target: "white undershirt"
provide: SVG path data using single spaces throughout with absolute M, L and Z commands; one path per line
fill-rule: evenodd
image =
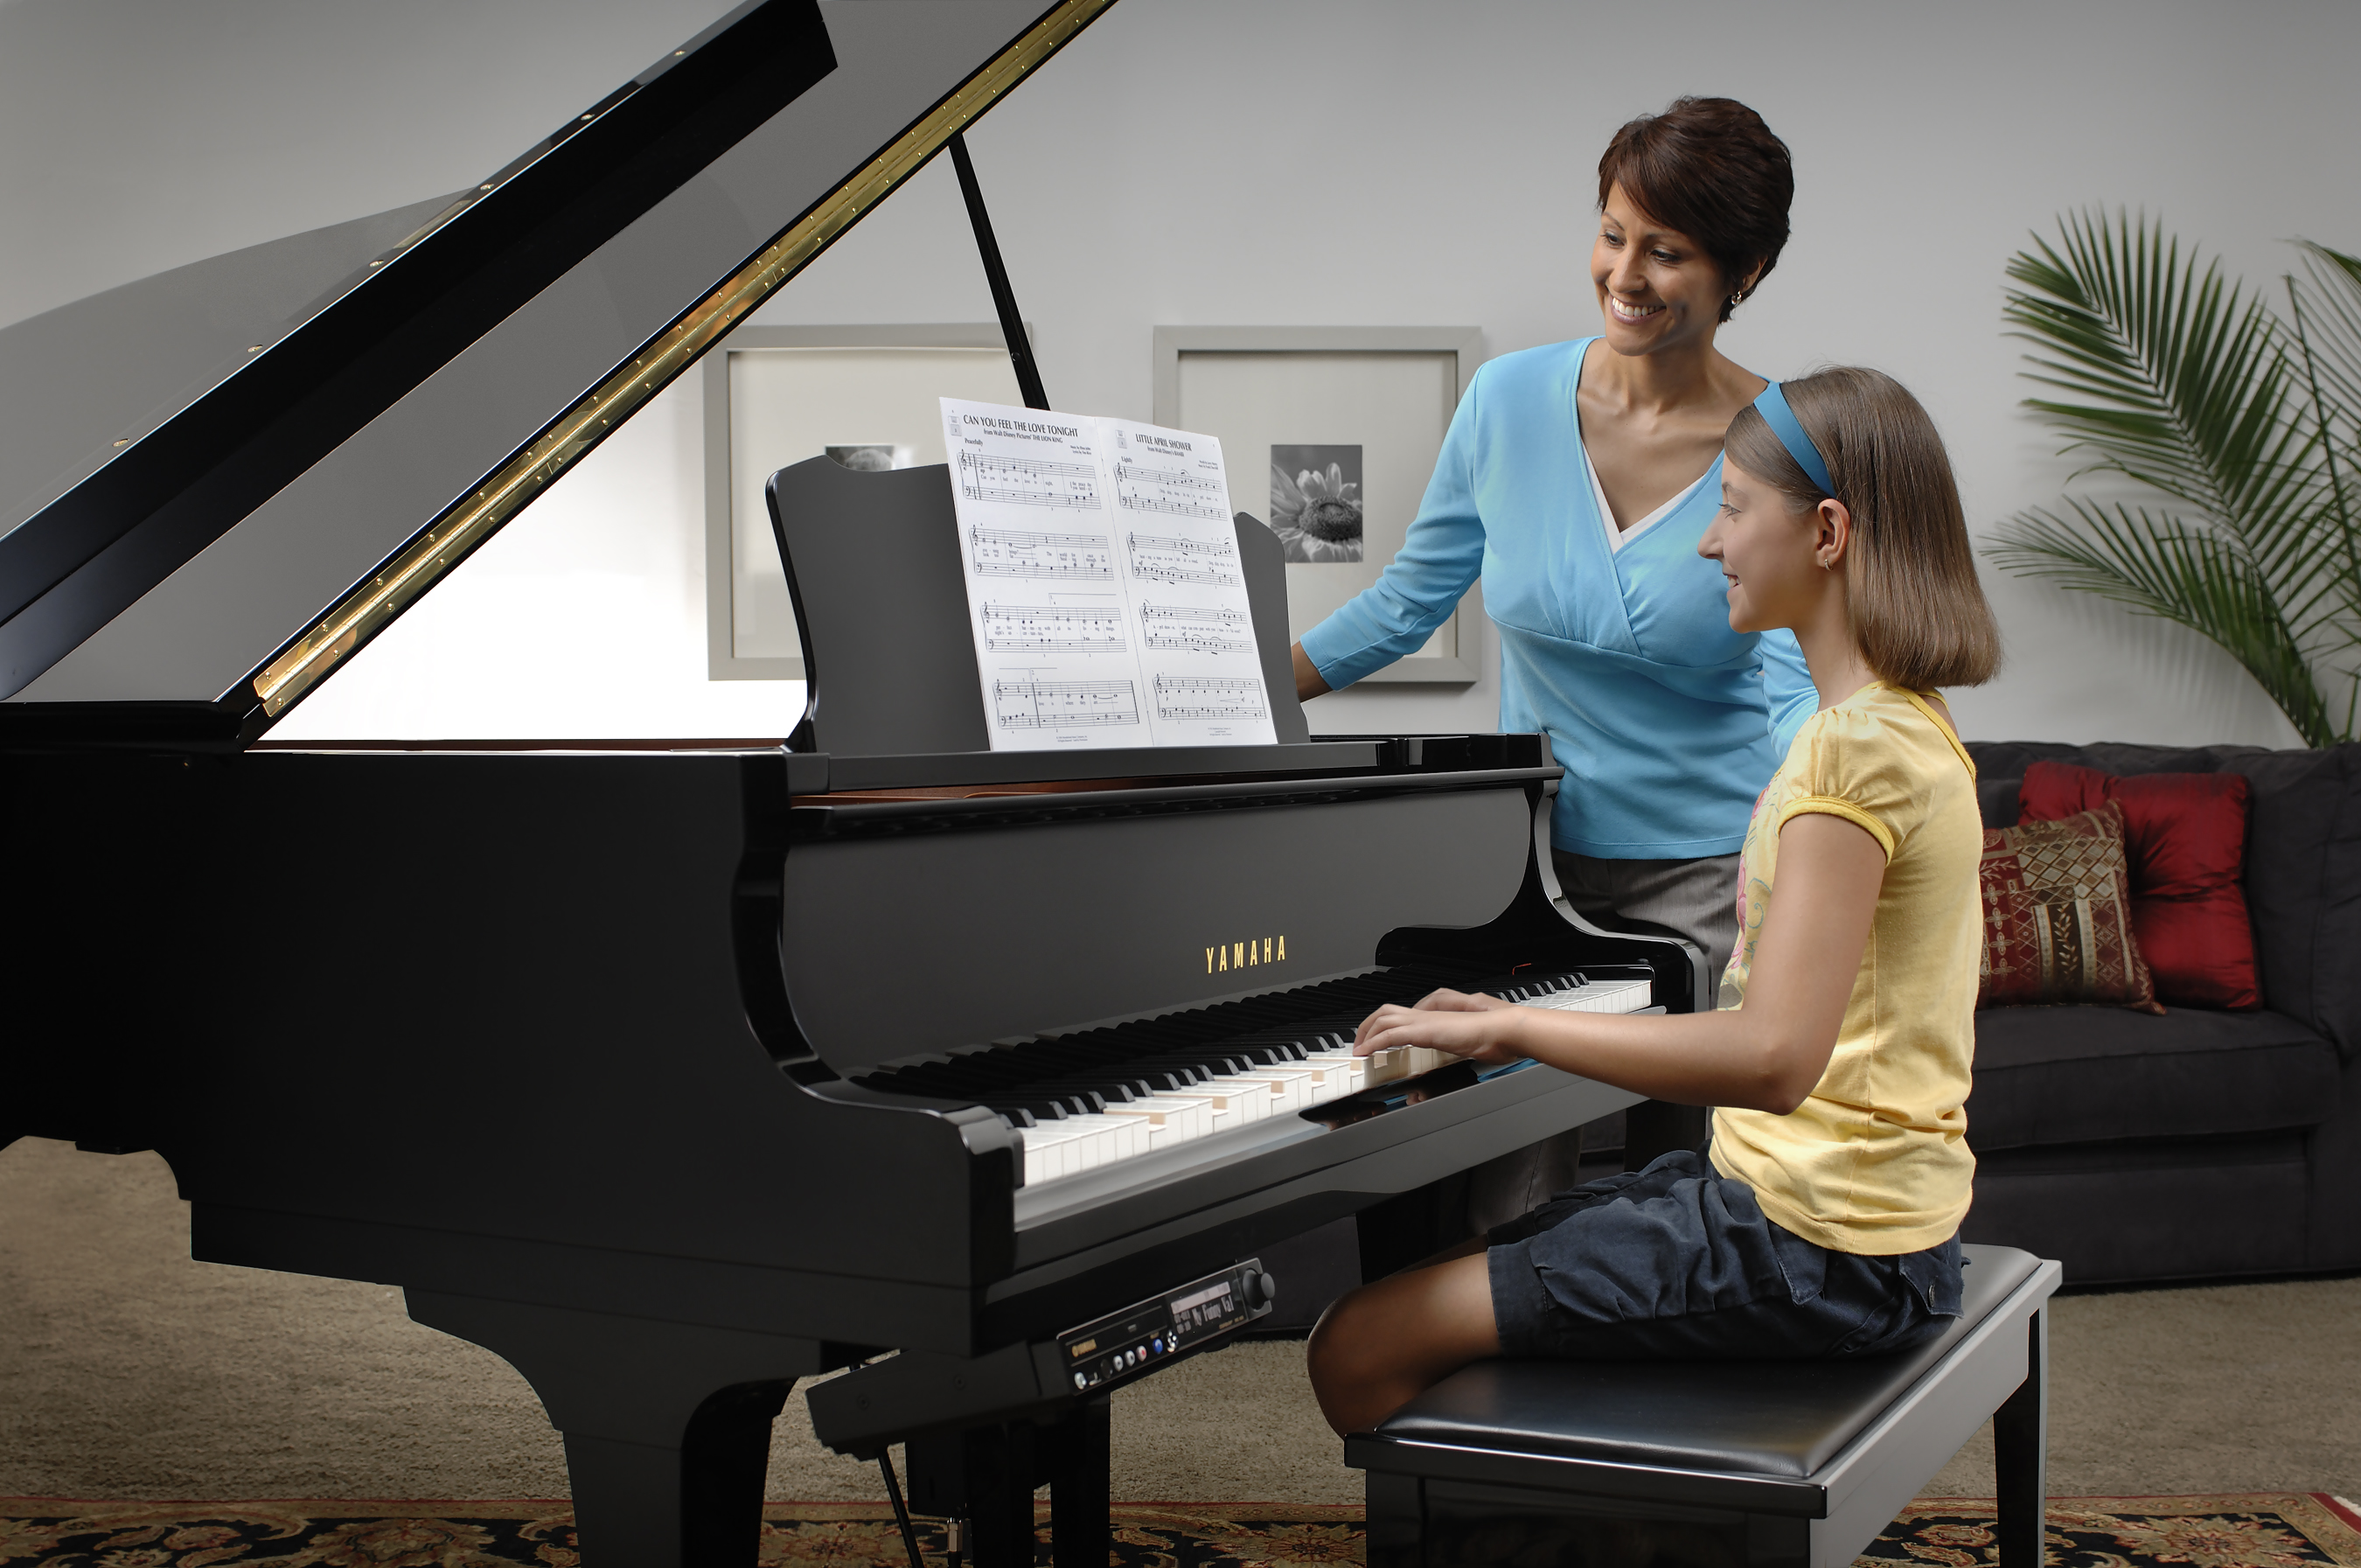
M 1586 441 L 1583 444 L 1583 454 L 1598 518 L 1605 532 L 1610 553 L 1619 552 L 1623 545 L 1681 507 L 1703 483 L 1707 475 L 1702 474 L 1678 493 L 1629 529 L 1619 529 Z

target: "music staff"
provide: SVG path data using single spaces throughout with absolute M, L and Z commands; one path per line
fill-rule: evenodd
M 1115 469 L 1117 500 L 1125 510 L 1224 521 L 1229 521 L 1224 488 L 1217 479 L 1178 469 L 1154 468 L 1123 461 Z
M 1157 712 L 1164 719 L 1192 719 L 1250 718 L 1261 717 L 1265 710 L 1262 684 L 1257 678 L 1162 674 L 1156 677 Z
M 970 537 L 974 573 L 980 576 L 1005 576 L 1070 581 L 1113 581 L 1111 538 L 1104 534 L 1059 533 L 971 528 Z
M 1120 609 L 996 605 L 986 604 L 983 615 L 986 645 L 994 649 L 1122 651 L 1126 645 Z
M 1004 679 L 994 682 L 994 720 L 1003 729 L 1071 729 L 1139 724 L 1140 716 L 1136 687 L 1131 681 L 1068 682 Z
M 1142 581 L 1231 587 L 1238 584 L 1235 540 L 1200 541 L 1170 536 L 1148 535 L 1133 532 L 1126 535 L 1133 578 Z
M 1219 608 L 1162 606 L 1150 603 L 1140 607 L 1146 643 L 1149 648 L 1218 652 L 1252 651 L 1251 628 L 1247 613 Z
M 1100 508 L 1094 466 L 1039 458 L 988 455 L 963 448 L 958 454 L 961 492 L 971 500 L 1095 511 Z

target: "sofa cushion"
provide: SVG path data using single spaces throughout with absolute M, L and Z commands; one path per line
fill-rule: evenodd
M 1981 776 L 2020 775 L 2036 760 L 2051 759 L 2123 775 L 2166 772 L 2237 771 L 2247 778 L 2252 794 L 2244 886 L 2254 927 L 2264 1004 L 2302 1023 L 2352 1057 L 2361 1050 L 2361 966 L 2351 956 L 2361 951 L 2361 742 L 2311 751 L 2240 747 L 2180 748 L 2109 743 L 2078 746 L 2049 742 L 1969 742 Z
M 2054 1003 L 2115 1003 L 2154 1014 L 2161 1011 L 2133 930 L 2122 807 L 2106 800 L 2097 807 L 2059 819 L 1984 830 L 1979 873 L 1983 918 L 1978 1008 Z
M 2176 1005 L 2238 1009 L 2260 1007 L 2252 929 L 2242 884 L 2251 786 L 2235 771 L 2119 776 L 2071 764 L 2045 761 L 2033 763 L 2023 779 L 2021 806 L 2026 820 L 2056 821 L 2113 801 L 2123 811 L 2134 936 L 2153 976 L 2158 1000 Z
M 1967 1105 L 1969 1145 L 1978 1150 L 2090 1143 L 2120 1139 L 2220 1135 L 2318 1124 L 2336 1113 L 2341 1063 L 2335 1048 L 2301 1023 L 2279 1013 L 2174 1009 L 2158 1017 L 2105 1006 L 2069 1005 L 1990 1009 L 1977 1013 L 1973 1089 Z

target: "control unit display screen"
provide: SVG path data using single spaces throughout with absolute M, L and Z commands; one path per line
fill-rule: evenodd
M 1268 1312 L 1271 1293 L 1257 1260 L 1250 1260 L 1059 1336 L 1066 1376 L 1074 1391 L 1087 1391 L 1125 1380 L 1170 1361 Z

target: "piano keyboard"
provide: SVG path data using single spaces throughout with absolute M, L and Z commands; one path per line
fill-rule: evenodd
M 1016 1129 L 1024 1147 L 1024 1185 L 1033 1187 L 1268 1119 L 1297 1114 L 1380 1084 L 1412 1078 L 1460 1060 L 1445 1051 L 1409 1047 L 1356 1058 L 1350 1047 L 1360 1021 L 1385 1002 L 1412 1003 L 1440 986 L 1480 990 L 1517 1003 L 1564 1011 L 1631 1013 L 1652 1005 L 1652 981 L 1627 971 L 1593 980 L 1573 970 L 1468 983 L 1468 977 L 1424 966 L 1401 967 L 1116 1025 L 999 1042 L 974 1050 L 895 1064 L 858 1078 L 868 1088 L 987 1105 Z

